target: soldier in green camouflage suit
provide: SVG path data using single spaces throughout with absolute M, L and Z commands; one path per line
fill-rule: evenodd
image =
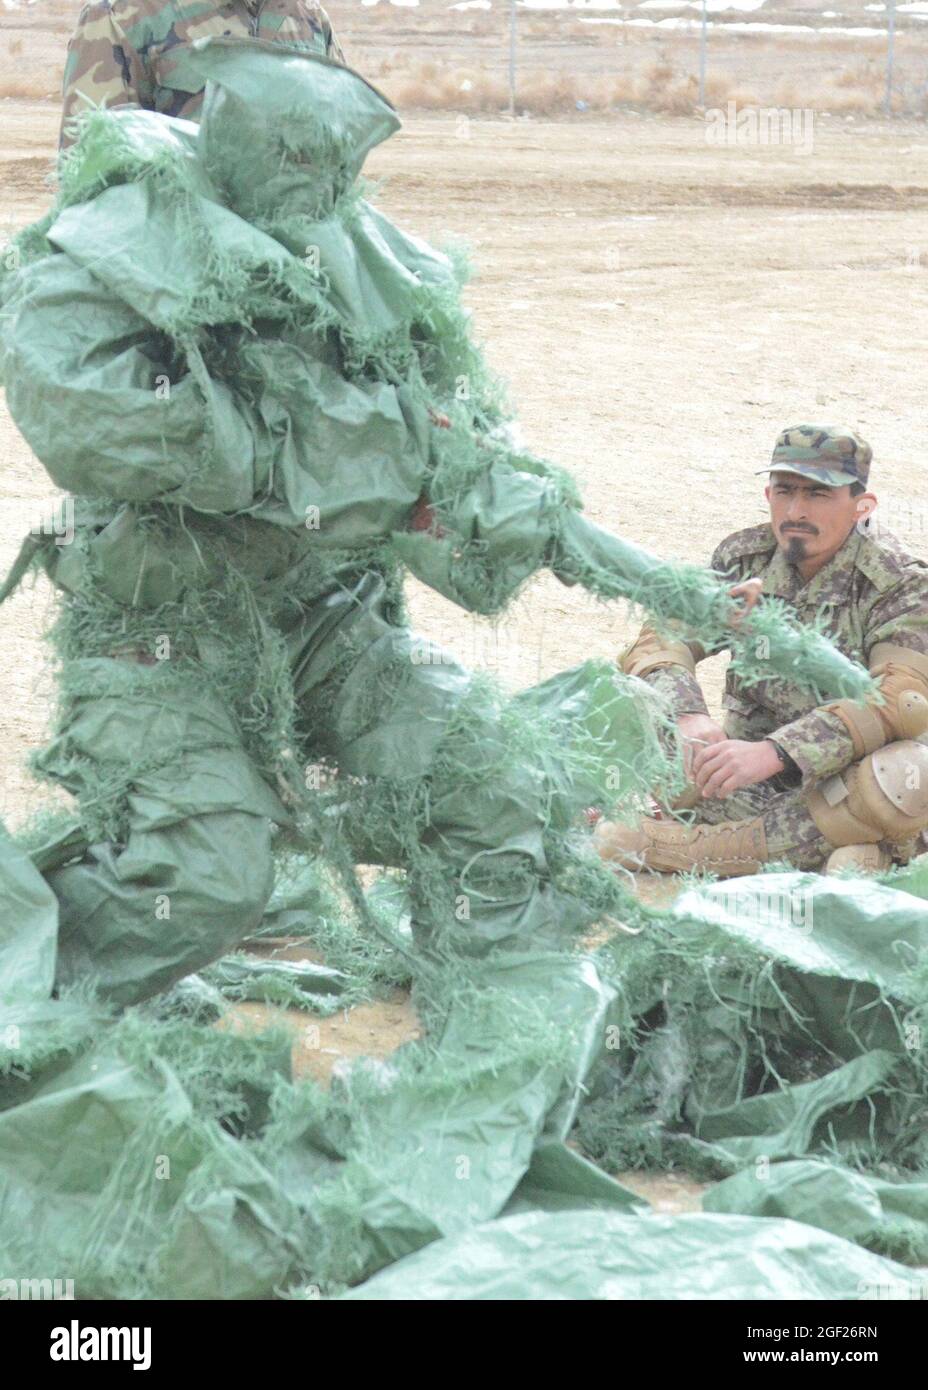
M 73 141 L 73 118 L 88 106 L 136 105 L 175 117 L 196 119 L 203 99 L 203 83 L 187 60 L 189 47 L 196 39 L 221 35 L 281 42 L 344 62 L 344 56 L 327 15 L 316 0 L 228 0 L 220 5 L 208 0 L 98 0 L 83 7 L 69 45 L 64 77 L 64 92 L 60 148 L 67 148 Z
M 802 869 L 819 869 L 826 863 L 876 868 L 923 848 L 928 752 L 922 737 L 922 701 L 928 693 L 928 565 L 907 553 L 893 536 L 871 534 L 869 519 L 878 499 L 867 489 L 872 449 L 850 430 L 804 425 L 781 432 L 768 470 L 771 522 L 734 533 L 721 542 L 710 559 L 713 570 L 760 595 L 774 595 L 788 604 L 804 624 L 823 618 L 829 636 L 842 652 L 879 674 L 890 697 L 882 712 L 849 702 L 812 708 L 807 693 L 777 677 L 746 688 L 729 672 L 723 697 L 724 729 L 712 720 L 695 674 L 695 664 L 709 654 L 695 644 L 665 640 L 647 626 L 621 660 L 623 669 L 664 692 L 672 702 L 692 781 L 691 792 L 671 809 L 693 811 L 693 827 L 662 817 L 634 829 L 602 823 L 596 832 L 602 855 L 627 866 L 672 870 L 703 867 L 724 876 L 753 871 L 766 860 L 785 860 Z M 906 816 L 899 826 L 863 826 L 857 848 L 851 848 L 846 824 L 833 824 L 833 810 L 846 819 L 849 769 L 852 793 L 861 759 Z M 900 773 L 893 773 L 889 749 L 904 748 Z M 893 713 L 892 701 L 902 691 L 906 711 Z

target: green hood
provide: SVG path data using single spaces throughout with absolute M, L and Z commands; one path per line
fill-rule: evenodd
M 231 207 L 246 219 L 281 214 L 318 216 L 330 210 L 335 199 L 353 185 L 370 150 L 398 130 L 400 122 L 391 103 L 356 73 L 325 58 L 276 43 L 211 38 L 194 43 L 189 62 L 207 83 L 201 116 L 200 157 L 209 175 Z

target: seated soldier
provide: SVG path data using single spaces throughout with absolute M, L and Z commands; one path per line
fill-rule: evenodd
M 872 449 L 851 430 L 801 425 L 782 431 L 775 446 L 766 491 L 771 522 L 731 534 L 714 551 L 711 567 L 731 579 L 750 604 L 770 594 L 785 601 L 804 623 L 822 615 L 830 638 L 848 657 L 864 662 L 880 681 L 881 697 L 864 704 L 843 700 L 816 708 L 798 688 L 776 676 L 746 689 L 730 671 L 726 679 L 724 729 L 711 718 L 695 674 L 696 663 L 709 654 L 697 644 L 664 639 L 647 626 L 621 658 L 621 669 L 668 693 L 683 745 L 690 788 L 669 810 L 693 810 L 692 823 L 660 813 L 633 826 L 600 822 L 595 836 L 601 857 L 623 867 L 675 872 L 697 869 L 728 877 L 756 872 L 766 861 L 785 861 L 802 870 L 882 869 L 922 851 L 928 806 L 928 564 L 908 554 L 893 536 L 871 534 L 869 518 L 878 500 L 867 488 Z

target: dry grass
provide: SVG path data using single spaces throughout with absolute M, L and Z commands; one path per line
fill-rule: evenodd
M 422 63 L 412 72 L 385 74 L 381 85 L 384 92 L 399 109 L 450 110 L 474 114 L 498 111 L 508 104 L 508 91 L 504 80 L 486 74 L 463 69 L 441 71 L 435 63 Z
M 879 66 L 870 58 L 857 63 L 854 67 L 847 67 L 831 78 L 833 84 L 840 87 L 850 87 L 859 88 L 865 86 L 879 86 L 884 79 L 884 75 Z
M 696 75 L 659 60 L 640 72 L 584 78 L 567 71 L 536 70 L 522 71 L 517 91 L 517 109 L 539 117 L 558 117 L 582 110 L 603 113 L 626 106 L 668 115 L 686 115 L 697 111 L 698 89 Z M 400 110 L 445 111 L 476 115 L 496 113 L 508 109 L 508 85 L 503 73 L 473 68 L 444 68 L 433 60 L 409 67 L 404 55 L 394 52 L 367 69 L 371 79 Z M 867 75 L 859 82 L 854 73 L 842 72 L 815 92 L 797 91 L 795 83 L 783 82 L 762 101 L 755 92 L 732 83 L 722 74 L 709 74 L 706 84 L 706 107 L 723 107 L 731 100 L 740 108 L 768 104 L 797 109 L 804 107 L 835 114 L 878 115 L 883 107 L 883 80 L 880 74 Z M 61 85 L 61 70 L 43 67 L 0 76 L 0 99 L 25 100 L 57 99 Z M 912 109 L 923 115 L 927 106 L 924 96 L 916 104 L 897 91 L 893 107 L 898 114 Z
M 520 62 L 517 109 L 535 116 L 554 118 L 626 108 L 677 116 L 691 115 L 697 110 L 696 49 L 692 36 L 580 24 L 573 13 L 522 12 L 519 19 Z M 402 109 L 490 116 L 508 109 L 506 21 L 504 11 L 456 12 L 426 0 L 415 11 L 385 3 L 362 8 L 353 0 L 332 0 L 328 7 L 352 62 Z M 863 117 L 881 114 L 884 78 L 882 43 L 840 35 L 725 36 L 723 24 L 711 35 L 705 106 L 776 106 Z M 5 13 L 6 28 L 0 35 L 0 98 L 33 101 L 58 98 L 67 39 L 82 0 L 42 0 Z M 896 112 L 924 116 L 928 102 L 928 36 L 906 33 L 899 46 Z
M 698 83 L 695 73 L 687 70 L 686 61 L 675 62 L 661 52 L 650 62 L 613 76 L 580 76 L 567 70 L 534 69 L 521 71 L 517 92 L 517 110 L 541 117 L 557 117 L 580 111 L 605 112 L 625 107 L 678 116 L 692 114 L 698 110 Z M 498 112 L 508 108 L 508 89 L 503 72 L 481 68 L 445 68 L 435 60 L 410 67 L 402 65 L 402 55 L 395 52 L 381 61 L 377 82 L 400 109 L 446 110 L 469 114 Z M 883 77 L 878 67 L 864 61 L 859 67 L 822 78 L 821 86 L 811 91 L 787 79 L 762 95 L 719 72 L 706 75 L 705 107 L 722 107 L 732 101 L 739 109 L 767 105 L 796 109 L 805 108 L 836 114 L 879 115 L 883 105 Z M 913 104 L 897 92 L 894 105 L 900 113 Z

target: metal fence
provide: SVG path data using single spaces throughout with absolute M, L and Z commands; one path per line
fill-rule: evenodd
M 883 113 L 888 116 L 893 114 L 894 81 L 895 73 L 896 0 L 886 0 L 886 13 L 887 37 L 885 67 L 885 92 L 883 100 Z M 508 0 L 508 33 L 509 53 L 508 70 L 510 115 L 515 116 L 518 94 L 518 11 L 517 0 Z M 708 0 L 701 0 L 700 31 L 698 65 L 698 106 L 706 107 L 706 78 L 709 47 Z M 928 93 L 928 78 L 921 93 Z

